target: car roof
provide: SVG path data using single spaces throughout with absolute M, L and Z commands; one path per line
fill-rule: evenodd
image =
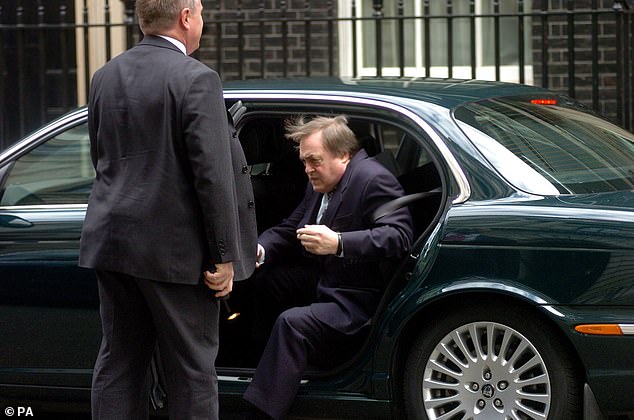
M 316 91 L 321 92 L 370 94 L 404 98 L 424 101 L 447 108 L 454 108 L 465 103 L 495 97 L 520 95 L 525 94 L 553 94 L 546 89 L 525 85 L 503 82 L 476 80 L 424 78 L 376 77 L 350 78 L 332 78 L 300 78 L 278 79 L 252 79 L 241 81 L 229 81 L 224 83 L 225 91 L 245 90 L 250 91 L 274 91 L 297 92 Z

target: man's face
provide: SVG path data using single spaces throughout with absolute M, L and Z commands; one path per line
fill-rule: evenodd
M 332 191 L 340 181 L 350 160 L 349 154 L 339 157 L 335 156 L 329 151 L 324 148 L 322 138 L 321 132 L 316 132 L 301 140 L 299 147 L 299 156 L 305 167 L 305 171 L 314 190 L 321 193 L 326 193 Z
M 202 33 L 203 25 L 203 21 L 202 12 L 203 8 L 201 0 L 196 0 L 197 5 L 195 10 L 191 8 L 188 16 L 188 20 L 190 27 L 189 31 L 187 33 L 187 43 L 186 41 L 187 54 L 190 55 L 199 48 L 200 44 L 200 40 Z

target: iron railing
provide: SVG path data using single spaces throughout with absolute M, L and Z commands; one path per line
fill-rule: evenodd
M 515 82 L 534 84 L 560 91 L 574 97 L 628 129 L 633 129 L 632 82 L 634 28 L 629 1 L 588 0 L 582 1 L 562 0 L 560 9 L 552 9 L 549 0 L 518 0 L 514 2 L 495 0 L 451 0 L 439 2 L 428 0 L 385 0 L 347 1 L 349 8 L 343 8 L 331 0 L 295 1 L 280 0 L 276 8 L 265 8 L 265 1 L 239 0 L 229 8 L 222 6 L 223 1 L 204 1 L 206 22 L 201 47 L 194 56 L 218 70 L 224 80 L 273 77 L 381 75 L 423 77 L 440 72 L 440 77 L 482 78 L 483 54 L 489 57 L 490 80 L 506 80 L 505 71 L 512 67 Z M 112 57 L 113 31 L 124 29 L 123 49 L 131 47 L 140 37 L 130 1 L 125 3 L 124 12 L 114 17 L 108 0 L 100 16 L 89 16 L 88 0 L 80 10 L 71 10 L 66 3 L 53 7 L 40 0 L 33 12 L 20 5 L 25 1 L 14 0 L 15 8 L 0 5 L 0 150 L 47 121 L 85 102 L 87 87 L 95 64 L 90 60 L 95 49 L 104 49 L 106 61 Z M 94 45 L 95 30 L 99 31 L 100 45 Z M 490 33 L 489 43 L 483 43 L 483 31 Z M 507 62 L 509 51 L 513 62 Z

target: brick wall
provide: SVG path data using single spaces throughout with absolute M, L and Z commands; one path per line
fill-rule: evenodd
M 634 31 L 634 15 L 613 12 L 614 0 L 524 0 L 525 10 L 532 6 L 532 57 L 525 57 L 533 66 L 534 83 L 574 96 L 630 131 L 634 125 L 632 78 Z M 199 59 L 219 71 L 224 80 L 260 78 L 337 75 L 339 70 L 339 31 L 336 14 L 341 0 L 203 0 L 206 25 L 200 50 L 196 54 Z M 76 37 L 82 34 L 70 26 L 63 28 L 53 26 L 60 22 L 74 23 L 75 12 L 72 0 L 52 0 L 43 2 L 32 0 L 5 0 L 0 5 L 0 22 L 5 26 L 0 34 L 0 147 L 6 145 L 55 116 L 75 106 L 78 92 L 76 82 L 87 74 L 79 74 L 75 56 Z M 411 5 L 422 0 L 383 0 L 385 18 L 383 28 L 389 28 L 390 18 L 394 29 L 395 7 L 403 7 L 411 12 Z M 454 10 L 468 10 L 472 0 L 452 0 Z M 44 12 L 44 22 L 53 25 L 45 30 L 37 27 L 40 2 Z M 342 20 L 342 33 L 352 37 L 350 19 Z M 571 27 L 575 30 L 572 40 L 574 60 L 570 66 L 569 36 Z M 133 40 L 128 46 L 134 45 L 139 29 L 133 22 L 129 22 Z M 591 12 L 594 6 L 601 11 L 594 26 Z M 105 22 L 105 10 L 95 16 L 97 22 Z M 597 51 L 593 53 L 593 32 L 596 27 Z M 123 16 L 110 16 L 112 22 L 120 25 Z M 432 34 L 431 41 L 442 41 L 443 34 Z M 372 10 L 365 7 L 364 19 L 372 18 Z M 19 21 L 28 25 L 18 31 L 14 26 Z M 568 20 L 568 7 L 573 7 L 572 24 Z M 545 35 L 547 49 L 542 53 L 542 35 Z M 370 49 L 374 40 L 371 31 L 367 35 Z M 430 0 L 429 5 L 444 5 L 438 0 Z M 574 68 L 574 78 L 569 78 L 568 67 Z M 617 57 L 628 57 L 618 66 Z M 125 0 L 127 7 L 132 7 L 133 0 Z M 373 4 L 373 0 L 365 0 L 367 6 Z M 437 13 L 446 14 L 441 6 Z M 627 34 L 619 39 L 616 33 Z M 618 49 L 619 42 L 627 48 Z M 500 0 L 480 0 L 491 3 Z M 65 7 L 62 19 L 61 5 Z M 436 42 L 430 48 L 439 48 Z M 81 7 L 75 13 L 83 13 Z
M 617 23 L 616 13 L 611 12 L 614 1 L 610 0 L 578 0 L 571 2 L 564 0 L 544 0 L 551 14 L 546 21 L 546 30 L 544 31 L 542 18 L 536 17 L 533 21 L 533 42 L 534 84 L 569 94 L 590 107 L 597 106 L 598 112 L 618 123 L 617 110 L 617 39 Z M 597 15 L 594 24 L 592 15 L 588 13 L 574 13 L 572 28 L 568 18 L 569 4 L 573 6 L 575 11 L 591 11 L 594 5 L 600 10 L 610 12 Z M 543 77 L 542 64 L 544 60 L 542 45 L 542 34 L 547 33 L 547 52 L 545 56 L 548 75 L 545 81 Z M 570 58 L 569 35 L 573 35 L 574 79 L 569 78 Z M 593 61 L 597 58 L 598 88 L 593 101 Z M 596 58 L 593 53 L 592 42 L 593 29 L 598 36 L 597 40 Z M 541 11 L 542 1 L 533 1 L 534 11 Z M 558 15 L 552 15 L 553 12 L 563 12 Z
M 198 55 L 200 59 L 219 71 L 224 80 L 259 78 L 338 75 L 338 30 L 336 20 L 329 24 L 325 19 L 337 16 L 337 0 L 204 0 L 206 28 Z M 617 83 L 616 40 L 617 22 L 616 13 L 612 12 L 613 0 L 532 0 L 533 12 L 541 12 L 544 8 L 550 13 L 545 21 L 538 15 L 533 16 L 532 62 L 534 67 L 534 84 L 570 94 L 619 124 L 619 109 L 624 106 L 617 101 Z M 576 13 L 572 15 L 573 30 L 574 78 L 569 78 L 569 39 L 570 23 L 568 15 L 570 5 Z M 598 88 L 593 93 L 593 64 L 592 35 L 595 28 L 597 34 L 597 60 Z M 596 17 L 595 27 L 590 12 L 595 7 L 603 12 Z M 542 63 L 547 63 L 548 78 L 544 79 Z M 307 19 L 309 32 L 310 46 L 306 48 Z M 542 49 L 542 37 L 546 35 L 546 54 Z
M 197 57 L 217 69 L 225 80 L 244 78 L 276 77 L 313 76 L 326 76 L 337 71 L 337 30 L 336 23 L 329 24 L 326 20 L 329 16 L 336 17 L 336 2 L 324 0 L 307 1 L 303 0 L 245 0 L 241 1 L 229 0 L 204 0 L 204 16 L 207 26 Z M 308 29 L 310 49 L 306 49 L 306 37 Z M 243 40 L 240 46 L 240 32 Z

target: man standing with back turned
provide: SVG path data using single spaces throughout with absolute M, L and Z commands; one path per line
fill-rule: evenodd
M 158 345 L 165 374 L 170 417 L 174 419 L 218 419 L 217 379 L 214 365 L 218 347 L 218 298 L 227 295 L 232 289 L 234 274 L 243 278 L 251 273 L 243 267 L 255 266 L 255 243 L 242 240 L 255 235 L 251 216 L 245 222 L 238 219 L 238 202 L 247 191 L 236 190 L 236 179 L 226 174 L 234 172 L 229 128 L 219 75 L 188 55 L 198 48 L 203 25 L 201 0 L 136 0 L 136 9 L 144 39 L 137 46 L 115 58 L 95 73 L 90 88 L 88 116 L 92 160 L 97 172 L 81 237 L 80 266 L 96 269 L 99 289 L 103 337 L 93 376 L 92 397 L 92 419 L 140 419 L 148 417 L 148 368 L 154 348 Z

